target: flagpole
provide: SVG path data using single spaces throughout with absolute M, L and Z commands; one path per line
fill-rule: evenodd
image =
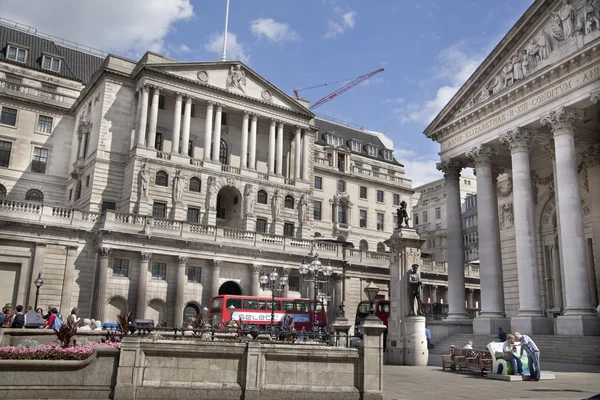
M 227 44 L 228 26 L 229 3 L 229 0 L 227 0 L 226 7 L 225 26 L 223 44 L 223 50 L 222 54 L 221 61 L 226 61 L 226 48 Z

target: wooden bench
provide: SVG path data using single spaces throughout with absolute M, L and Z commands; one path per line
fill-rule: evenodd
M 491 371 L 493 361 L 491 353 L 487 350 L 465 349 L 459 349 L 453 346 L 452 345 L 450 354 L 442 355 L 442 368 L 444 371 L 447 367 L 451 370 L 469 371 L 474 370 L 478 371 L 482 376 Z

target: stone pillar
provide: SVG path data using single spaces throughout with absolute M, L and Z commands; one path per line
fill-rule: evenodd
M 249 141 L 249 167 L 252 171 L 256 169 L 256 156 L 257 134 L 257 115 L 253 114 L 251 118 L 250 136 Z
M 286 267 L 283 267 L 283 272 L 282 276 L 287 276 L 288 278 L 288 282 L 283 288 L 283 290 L 282 297 L 287 298 L 289 298 L 289 280 L 290 268 Z
M 562 284 L 562 280 L 560 264 L 560 256 L 558 246 L 555 244 L 551 246 L 552 270 L 553 296 L 554 298 L 554 307 L 557 311 L 561 311 L 563 308 Z
M 220 269 L 222 264 L 222 260 L 213 260 L 212 262 L 213 264 L 211 282 L 211 292 L 210 297 L 212 297 L 217 296 L 219 291 L 220 285 Z
M 467 291 L 467 307 L 469 308 L 473 308 L 474 306 L 474 289 L 470 288 L 468 288 Z
M 174 327 L 183 327 L 183 315 L 185 304 L 185 290 L 187 279 L 187 265 L 189 258 L 182 256 L 178 256 L 177 269 L 177 282 L 176 291 L 175 310 Z
M 438 287 L 437 285 L 433 285 L 431 286 L 430 287 L 430 292 L 431 304 L 433 304 L 437 302 L 437 291 Z
M 105 247 L 101 247 L 99 250 L 99 258 L 98 279 L 97 279 L 94 302 L 95 307 L 94 318 L 101 321 L 104 321 L 106 302 L 106 291 L 109 261 L 112 253 L 112 249 Z M 70 310 L 63 310 L 63 314 L 70 312 Z
M 305 129 L 302 142 L 303 143 L 302 154 L 302 181 L 309 181 L 309 157 L 310 149 L 311 135 L 309 131 Z
M 240 168 L 245 169 L 248 165 L 248 134 L 249 118 L 249 114 L 247 111 L 243 111 L 243 119 L 241 137 L 241 151 L 240 164 Z
M 147 147 L 154 149 L 155 145 L 157 125 L 158 111 L 159 104 L 160 90 L 158 87 L 154 87 L 153 92 L 150 114 L 149 128 L 148 139 Z
M 446 207 L 447 223 L 447 240 L 448 264 L 449 310 L 447 321 L 463 321 L 467 320 L 467 316 L 465 308 L 465 281 L 464 260 L 462 230 L 462 217 L 459 180 L 463 164 L 457 160 L 452 159 L 438 163 L 437 168 L 444 173 L 447 197 Z
M 294 176 L 295 180 L 301 180 L 301 129 L 298 125 L 296 128 L 294 146 L 295 153 L 294 154 Z
M 222 105 L 217 102 L 216 107 L 213 138 L 212 151 L 212 161 L 216 163 L 220 163 L 219 162 L 221 135 L 222 111 Z
M 361 355 L 361 365 L 360 370 L 362 371 L 359 380 L 361 399 L 378 400 L 383 400 L 383 360 L 384 356 L 383 349 L 383 334 L 386 328 L 379 318 L 373 315 L 369 315 L 363 322 L 359 329 L 363 336 Z M 424 338 L 425 327 L 424 318 L 423 319 L 422 333 Z
M 592 219 L 591 221 L 592 233 L 592 251 L 591 258 L 593 261 L 588 267 L 596 278 L 591 284 L 596 288 L 596 297 L 598 292 L 600 273 L 600 144 L 596 144 L 588 147 L 583 154 L 584 165 L 586 169 L 588 186 L 590 214 Z
M 466 154 L 475 161 L 477 180 L 478 231 L 479 237 L 480 277 L 482 296 L 481 314 L 473 322 L 474 334 L 495 334 L 500 326 L 510 331 L 508 321 L 505 317 L 504 306 L 502 267 L 499 224 L 497 206 L 497 192 L 496 183 L 497 175 L 492 167 L 492 159 L 498 153 L 489 146 L 484 144 L 473 148 Z M 469 306 L 473 307 L 472 291 Z
M 35 280 L 42 271 L 44 265 L 46 245 L 45 243 L 36 243 L 35 248 L 33 261 L 33 265 L 31 273 L 30 285 L 29 294 L 29 299 L 28 304 L 33 305 L 35 304 L 35 297 L 36 288 L 33 282 L 36 281 Z M 45 310 L 48 305 L 44 303 L 41 307 Z M 39 308 L 41 303 L 38 303 Z
M 143 147 L 145 142 L 146 136 L 147 121 L 148 113 L 149 87 L 145 84 L 140 90 L 140 101 L 141 101 L 139 118 L 138 123 L 138 131 L 136 132 L 137 140 L 137 146 Z M 83 154 L 79 151 L 79 155 Z
M 308 284 L 308 296 L 306 296 L 310 299 L 314 299 L 315 289 L 314 281 L 312 279 L 307 282 Z
M 276 152 L 276 174 L 279 176 L 283 176 L 283 126 L 284 128 L 283 122 L 279 122 L 277 129 L 277 138 L 276 142 L 277 147 Z
M 273 118 L 271 121 L 269 133 L 269 142 L 268 165 L 268 174 L 275 174 L 275 152 L 276 130 L 276 122 Z
M 173 118 L 173 134 L 172 132 L 173 139 L 171 153 L 174 154 L 179 154 L 179 143 L 181 139 L 183 145 L 181 133 L 182 96 L 182 93 L 176 93 L 176 97 Z M 182 154 L 186 154 L 182 149 Z
M 510 147 L 512 165 L 514 212 L 519 298 L 519 314 L 511 319 L 511 330 L 535 334 L 550 334 L 553 330 L 551 324 L 552 322 L 543 316 L 541 302 L 539 278 L 537 263 L 534 212 L 529 155 L 532 136 L 531 131 L 521 128 L 516 128 L 500 137 L 500 141 Z
M 188 156 L 189 148 L 189 143 L 191 120 L 192 98 L 188 96 L 185 99 L 185 104 L 183 124 L 181 136 L 182 145 L 182 149 L 181 154 L 184 156 Z M 181 112 L 178 113 L 181 114 Z
M 77 253 L 78 247 L 74 246 L 66 246 L 67 255 L 66 259 L 62 290 L 61 303 L 60 310 L 61 308 L 63 315 L 71 311 L 72 305 L 73 290 L 73 286 L 75 271 L 75 262 L 77 257 Z
M 341 304 L 342 306 L 342 283 L 344 275 L 341 273 L 337 273 L 339 274 L 335 274 L 334 294 L 333 313 L 333 315 L 337 315 L 336 314 L 340 309 Z
M 212 139 L 212 132 L 213 110 L 213 102 L 207 100 L 207 107 L 205 123 L 204 142 L 204 154 L 203 159 L 206 161 L 210 161 L 211 157 Z
M 570 334 L 581 335 L 600 334 L 600 322 L 594 313 L 590 303 L 591 296 L 588 275 L 587 259 L 582 210 L 574 140 L 574 133 L 573 121 L 582 120 L 585 115 L 585 110 L 567 109 L 562 107 L 541 118 L 541 123 L 550 126 L 554 137 L 556 160 L 556 184 L 561 212 L 559 216 L 561 229 L 560 236 L 560 246 L 562 257 L 562 264 L 569 267 L 564 275 L 565 297 L 565 307 L 562 315 L 558 317 L 556 326 L 558 334 Z
M 147 252 L 141 252 L 140 267 L 139 271 L 138 284 L 137 294 L 136 301 L 136 312 L 134 316 L 137 319 L 144 319 L 146 310 L 147 302 L 147 285 L 149 278 L 149 263 L 153 253 Z
M 252 264 L 249 266 L 251 271 L 252 276 L 251 280 L 252 284 L 251 289 L 251 295 L 254 296 L 259 296 L 261 295 L 260 288 L 260 283 L 259 279 L 260 277 L 260 273 L 262 266 L 257 264 Z

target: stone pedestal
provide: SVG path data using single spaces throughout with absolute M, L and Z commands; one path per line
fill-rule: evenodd
M 205 214 L 205 223 L 210 226 L 216 226 L 216 210 L 214 209 L 209 209 Z
M 337 317 L 334 321 L 332 325 L 334 332 L 335 338 L 334 336 L 333 344 L 338 347 L 347 347 L 347 343 L 350 330 L 352 326 L 351 322 L 343 315 Z
M 256 217 L 252 214 L 247 214 L 245 219 L 244 222 L 244 226 L 245 230 L 251 232 L 255 232 L 256 228 Z
M 589 316 L 585 315 L 575 315 L 571 316 L 563 315 L 556 318 L 556 334 L 561 335 L 595 336 L 600 336 L 600 318 L 594 315 Z
M 186 210 L 182 202 L 178 202 L 174 204 L 173 209 L 173 218 L 178 221 L 186 221 L 187 219 Z
M 511 318 L 511 331 L 531 335 L 550 335 L 554 334 L 553 319 L 543 316 L 518 316 Z
M 299 228 L 298 231 L 298 237 L 304 239 L 309 239 L 313 237 L 312 233 L 312 229 L 310 227 L 307 223 L 303 223 Z
M 141 197 L 143 198 L 139 198 L 136 204 L 135 208 L 135 212 L 140 215 L 149 215 L 149 210 L 150 210 L 148 198 L 146 197 Z
M 494 317 L 487 317 L 478 317 L 473 320 L 473 334 L 494 334 L 498 332 L 498 328 L 502 327 L 505 332 L 512 332 L 510 318 Z
M 283 223 L 282 219 L 278 218 L 273 222 L 274 229 L 273 230 L 273 234 L 275 235 L 282 236 L 283 234 Z
M 382 371 L 383 367 L 383 334 L 386 328 L 380 319 L 373 315 L 368 315 L 358 329 L 363 336 L 363 344 L 362 351 L 361 368 L 363 376 L 362 386 L 360 389 L 362 399 L 369 400 L 383 400 L 383 375 Z
M 427 343 L 425 333 L 425 318 L 418 316 L 408 316 L 410 312 L 408 280 L 408 273 L 413 264 L 421 265 L 421 254 L 420 249 L 425 240 L 421 239 L 413 228 L 402 228 L 395 231 L 385 243 L 391 250 L 390 277 L 390 315 L 388 321 L 388 331 L 385 358 L 387 364 L 402 365 L 427 365 L 428 356 Z

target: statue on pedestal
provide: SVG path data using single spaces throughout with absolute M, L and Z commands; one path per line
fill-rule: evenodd
M 138 199 L 147 199 L 148 195 L 148 187 L 149 175 L 149 171 L 146 164 L 143 164 L 139 172 L 138 177 Z
M 403 225 L 408 228 L 409 226 L 409 221 L 410 219 L 408 215 L 407 209 L 407 204 L 405 201 L 401 201 L 400 206 L 401 207 L 397 209 L 397 229 L 401 229 Z
M 424 315 L 421 311 L 422 306 L 421 295 L 421 287 L 422 283 L 418 270 L 419 264 L 413 264 L 412 269 L 409 273 L 408 277 L 409 293 L 409 315 L 413 316 L 416 315 Z M 415 298 L 417 301 L 417 308 L 416 313 L 414 307 Z
M 173 180 L 173 205 L 181 203 L 182 199 L 183 192 L 184 186 L 184 182 L 185 178 L 183 177 L 182 172 L 181 170 L 177 170 L 175 176 Z

